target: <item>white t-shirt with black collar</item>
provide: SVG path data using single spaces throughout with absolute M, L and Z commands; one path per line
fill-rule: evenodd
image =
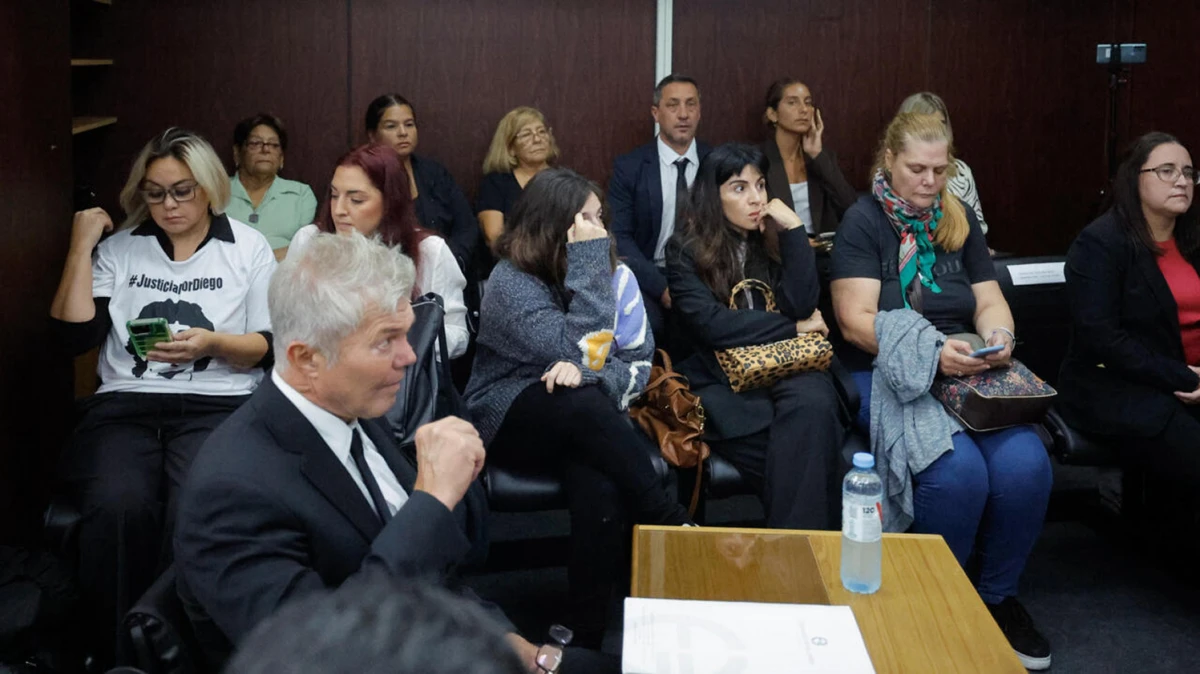
M 265 237 L 249 226 L 221 215 L 213 217 L 207 238 L 187 261 L 173 261 L 171 242 L 153 220 L 119 232 L 100 244 L 93 262 L 93 297 L 109 298 L 108 311 L 113 323 L 101 349 L 98 369 L 102 382 L 98 392 L 184 393 L 208 395 L 239 395 L 251 393 L 262 379 L 262 368 L 237 368 L 220 358 L 208 357 L 184 364 L 149 362 L 135 356 L 125 322 L 139 318 L 165 317 L 173 333 L 195 327 L 226 333 L 243 334 L 270 330 L 267 296 L 269 281 L 277 263 Z

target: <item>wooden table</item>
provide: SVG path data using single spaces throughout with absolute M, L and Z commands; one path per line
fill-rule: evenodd
M 881 589 L 873 595 L 860 595 L 845 590 L 840 583 L 840 532 L 721 528 L 714 527 L 688 528 L 641 526 L 635 528 L 631 592 L 633 597 L 847 605 L 852 608 L 876 671 L 880 674 L 949 672 L 1025 674 L 1021 664 L 941 536 L 891 533 L 884 536 Z

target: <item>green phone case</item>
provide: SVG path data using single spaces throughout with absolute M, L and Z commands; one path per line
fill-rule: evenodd
M 172 340 L 171 334 L 166 318 L 144 318 L 127 321 L 127 330 L 134 349 L 139 358 L 145 361 L 147 352 L 160 342 L 168 342 Z

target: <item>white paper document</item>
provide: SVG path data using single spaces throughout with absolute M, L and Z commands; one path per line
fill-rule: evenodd
M 1014 286 L 1065 283 L 1065 275 L 1064 270 L 1065 262 L 1034 263 L 1017 265 L 1008 265 L 1008 269 Z
M 661 599 L 627 598 L 625 604 L 622 672 L 626 674 L 833 674 L 875 674 L 852 610 L 846 606 L 670 600 Z

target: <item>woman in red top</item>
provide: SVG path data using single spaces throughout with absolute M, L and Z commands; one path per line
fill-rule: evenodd
M 1085 229 L 1072 245 L 1067 255 L 1066 277 L 1073 322 L 1071 343 L 1060 375 L 1058 408 L 1068 423 L 1080 430 L 1120 438 L 1116 445 L 1127 459 L 1146 466 L 1168 478 L 1200 485 L 1200 273 L 1200 211 L 1194 199 L 1198 175 L 1189 152 L 1172 136 L 1155 131 L 1140 138 L 1118 170 L 1114 183 L 1114 206 Z

